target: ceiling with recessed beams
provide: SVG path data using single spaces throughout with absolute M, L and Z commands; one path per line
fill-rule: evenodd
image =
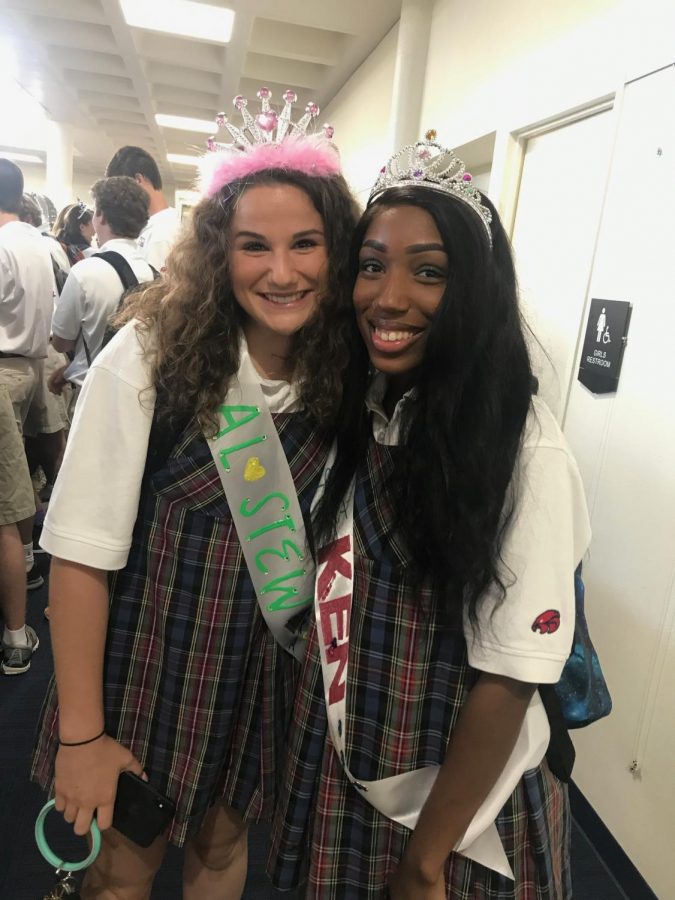
M 218 110 L 232 110 L 232 97 L 241 92 L 257 107 L 256 92 L 263 84 L 273 91 L 273 105 L 289 87 L 298 91 L 298 109 L 312 99 L 324 108 L 399 19 L 401 0 L 215 0 L 209 4 L 235 10 L 233 37 L 228 44 L 199 40 L 128 26 L 118 0 L 0 0 L 0 54 L 13 54 L 16 80 L 43 106 L 50 118 L 73 126 L 76 172 L 99 174 L 116 148 L 125 144 L 141 145 L 155 156 L 166 180 L 178 187 L 190 184 L 195 174 L 192 167 L 166 162 L 167 153 L 191 154 L 204 150 L 206 134 L 160 127 L 154 117 L 159 113 L 213 120 Z M 157 1 L 159 22 L 168 2 Z M 37 148 L 15 147 L 26 152 Z

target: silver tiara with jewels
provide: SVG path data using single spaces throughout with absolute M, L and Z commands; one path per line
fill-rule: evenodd
M 466 171 L 465 163 L 450 150 L 436 142 L 436 130 L 429 130 L 425 136 L 425 140 L 405 147 L 396 153 L 381 170 L 369 198 L 369 203 L 385 191 L 392 188 L 408 186 L 421 187 L 452 195 L 472 208 L 481 219 L 489 241 L 492 245 L 492 236 L 490 228 L 492 213 L 484 203 L 481 193 L 473 184 L 472 175 Z

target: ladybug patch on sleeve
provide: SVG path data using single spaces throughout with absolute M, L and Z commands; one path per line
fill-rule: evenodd
M 558 630 L 560 623 L 560 612 L 554 609 L 550 609 L 537 616 L 531 627 L 533 632 L 538 632 L 541 634 L 551 634 Z

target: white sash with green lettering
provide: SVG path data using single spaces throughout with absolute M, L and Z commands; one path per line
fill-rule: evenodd
M 215 437 L 207 441 L 214 457 L 262 614 L 275 639 L 282 647 L 299 660 L 303 657 L 306 640 L 302 627 L 313 598 L 315 569 L 311 555 L 307 549 L 305 527 L 292 475 L 260 384 L 237 382 L 218 411 L 219 429 Z
M 314 598 L 317 634 L 321 657 L 325 698 L 331 740 L 348 779 L 369 803 L 385 816 L 413 830 L 438 774 L 439 766 L 429 766 L 374 781 L 359 780 L 349 771 L 345 754 L 347 713 L 346 703 L 349 654 L 350 624 L 354 577 L 353 524 L 354 485 L 352 485 L 343 505 L 335 540 L 319 551 Z M 495 824 L 495 819 L 525 772 L 540 764 L 547 749 L 548 737 L 542 741 L 542 728 L 535 728 L 526 720 L 502 775 L 483 803 L 455 848 L 456 852 L 512 879 L 513 874 Z M 539 696 L 536 691 L 531 705 L 535 714 L 547 718 Z M 317 504 L 321 496 L 326 475 L 332 462 L 329 458 L 313 506 Z

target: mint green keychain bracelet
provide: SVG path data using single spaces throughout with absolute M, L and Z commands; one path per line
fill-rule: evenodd
M 56 869 L 56 874 L 59 881 L 50 894 L 46 895 L 45 899 L 71 897 L 75 900 L 77 889 L 76 885 L 72 877 L 72 873 L 80 871 L 91 865 L 98 856 L 101 846 L 101 836 L 96 820 L 92 819 L 90 830 L 92 845 L 90 853 L 84 860 L 76 862 L 68 862 L 61 859 L 56 855 L 47 842 L 44 830 L 45 819 L 55 805 L 55 800 L 50 800 L 42 809 L 37 818 L 35 826 L 35 836 L 38 848 L 46 861 Z

